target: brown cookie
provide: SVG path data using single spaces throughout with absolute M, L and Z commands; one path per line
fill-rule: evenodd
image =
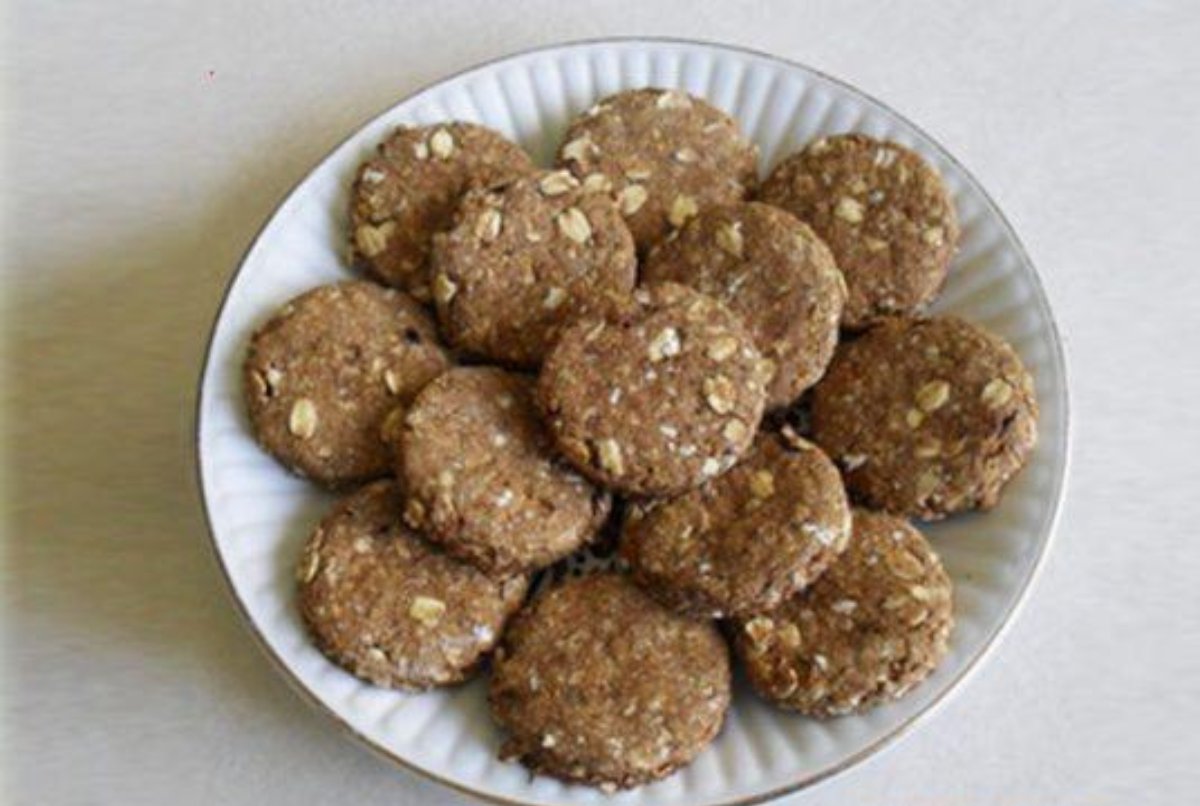
M 783 600 L 811 583 L 838 557 L 850 536 L 850 511 L 837 467 L 815 446 L 794 435 L 789 429 L 785 434 L 761 432 L 750 454 L 728 473 L 676 498 L 632 507 L 625 521 L 620 552 L 631 568 L 635 581 L 660 602 L 686 615 L 719 618 L 745 615 L 778 606 Z
M 786 212 L 772 206 L 753 202 L 708 208 L 651 251 L 643 270 L 644 282 L 671 281 L 687 284 L 724 302 L 743 319 L 763 354 L 774 363 L 777 372 L 768 386 L 768 408 L 786 407 L 821 377 L 837 343 L 839 322 L 846 295 L 845 284 L 827 247 L 810 228 Z
M 726 645 L 712 623 L 687 619 L 658 605 L 624 577 L 608 573 L 570 580 L 540 596 L 514 619 L 495 658 L 489 697 L 493 716 L 509 734 L 500 754 L 518 759 L 533 771 L 610 790 L 631 787 L 663 777 L 689 762 L 717 735 L 730 702 L 730 672 Z
M 405 521 L 454 555 L 492 574 L 505 574 L 547 566 L 592 540 L 610 510 L 609 496 L 597 490 L 558 458 L 535 408 L 532 378 L 487 367 L 464 367 L 451 370 L 428 385 L 411 405 L 397 434 L 397 475 L 406 491 Z
M 862 712 L 888 700 L 898 699 L 929 675 L 946 654 L 952 622 L 952 583 L 926 539 L 904 520 L 886 515 L 855 509 L 853 535 L 846 551 L 812 586 L 777 609 L 736 624 L 734 646 L 753 687 L 763 697 L 784 708 L 819 717 Z
M 380 480 L 344 497 L 320 523 L 307 543 L 297 569 L 300 613 L 317 647 L 334 662 L 354 674 L 377 685 L 405 689 L 419 689 L 456 683 L 466 679 L 497 642 L 508 616 L 521 605 L 528 583 L 523 576 L 498 581 L 442 553 L 405 527 L 400 519 L 401 497 L 393 480 Z
M 566 328 L 545 361 L 539 380 L 538 398 L 560 451 L 585 474 L 604 485 L 631 494 L 660 495 L 682 492 L 726 471 L 748 449 L 762 416 L 766 381 L 772 373 L 740 319 L 719 301 L 679 284 L 664 283 L 639 288 L 625 304 L 612 308 L 606 318 L 582 318 Z
M 430 380 L 451 364 L 426 311 L 406 294 L 361 280 L 319 287 L 292 300 L 252 336 L 243 370 L 244 393 L 253 432 L 264 448 L 292 470 L 331 488 L 343 486 L 387 474 L 391 456 L 381 439 L 381 425 L 392 408 L 407 403 Z
M 855 499 L 872 508 L 933 520 L 958 511 L 990 508 L 998 502 L 1003 486 L 1023 467 L 1035 443 L 1038 412 L 1032 379 L 1013 349 L 1002 340 L 973 325 L 953 317 L 887 319 L 838 349 L 830 368 L 813 393 L 811 418 L 812 436 L 845 470 L 847 485 Z
M 427 261 L 433 235 L 448 229 L 461 196 L 467 189 L 503 183 L 534 169 L 532 161 L 522 149 L 490 129 L 470 123 L 450 122 L 433 126 L 397 128 L 357 170 L 350 207 L 352 263 L 384 283 L 403 289 L 424 303 L 430 301 Z
M 631 235 L 611 199 L 603 194 L 585 193 L 569 171 L 535 173 L 493 190 L 474 190 L 463 198 L 453 230 L 435 239 L 433 258 L 433 290 L 443 331 L 454 345 L 489 359 L 518 366 L 537 367 L 562 323 L 587 311 L 612 294 L 628 294 L 637 280 L 636 253 Z
M 783 208 L 809 224 L 828 245 L 847 283 L 849 294 L 842 323 L 846 328 L 862 328 L 882 315 L 918 312 L 940 292 L 960 234 L 954 206 L 938 173 L 914 152 L 891 141 L 880 141 L 859 133 L 820 138 L 781 162 L 759 188 L 758 199 Z
M 708 206 L 740 201 L 756 182 L 757 147 L 743 137 L 732 117 L 704 101 L 675 90 L 641 89 L 618 93 L 602 100 L 570 125 L 558 154 L 558 165 L 568 168 L 588 186 L 613 193 L 641 253 L 645 251 L 671 231 Z

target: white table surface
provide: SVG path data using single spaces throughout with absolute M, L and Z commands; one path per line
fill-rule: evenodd
M 1200 4 L 1137 2 L 649 2 L 335 2 L 253 3 L 242 0 L 96 3 L 13 0 L 0 7 L 3 123 L 4 497 L 2 800 L 22 804 L 452 804 L 462 799 L 389 766 L 347 740 L 285 687 L 237 620 L 210 556 L 192 477 L 192 405 L 200 357 L 223 286 L 252 235 L 289 187 L 349 130 L 417 87 L 465 66 L 534 45 L 607 34 L 655 34 L 728 41 L 802 60 L 880 97 L 933 133 L 975 173 L 1009 215 L 1038 263 L 1067 340 L 1074 408 L 1074 465 L 1060 537 L 1030 600 L 999 650 L 961 693 L 911 736 L 849 773 L 787 802 L 798 804 L 1180 804 L 1200 793 L 1200 561 Z

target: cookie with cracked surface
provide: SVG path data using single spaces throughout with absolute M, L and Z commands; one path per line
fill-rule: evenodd
M 810 228 L 782 209 L 754 202 L 708 208 L 651 251 L 642 270 L 645 282 L 672 281 L 687 284 L 724 302 L 744 320 L 765 357 L 774 362 L 776 372 L 768 387 L 768 409 L 787 407 L 821 377 L 836 347 L 840 319 L 846 296 L 845 284 L 829 250 Z
M 500 755 L 517 759 L 536 772 L 612 790 L 632 787 L 663 777 L 692 761 L 719 731 L 731 699 L 728 648 L 712 623 L 688 619 L 663 608 L 623 576 L 607 573 L 569 580 L 538 597 L 513 620 L 495 657 L 489 695 L 492 714 L 508 735 Z
M 571 124 L 558 153 L 558 165 L 570 169 L 584 184 L 613 193 L 641 253 L 707 206 L 740 201 L 756 182 L 757 147 L 746 139 L 730 116 L 703 100 L 676 90 L 641 89 L 617 93 L 601 100 Z
M 436 238 L 432 259 L 433 291 L 443 332 L 453 344 L 476 355 L 510 365 L 537 367 L 563 322 L 587 312 L 610 295 L 631 293 L 638 277 L 633 239 L 610 197 L 586 192 L 568 171 L 547 171 L 520 178 L 505 186 L 468 192 L 463 199 L 452 230 Z
M 451 364 L 426 310 L 406 294 L 362 280 L 317 287 L 291 301 L 252 335 L 243 369 L 244 394 L 253 433 L 263 447 L 292 470 L 329 487 L 342 487 L 384 475 L 390 470 L 390 454 L 381 438 L 381 427 L 394 406 L 407 404 L 424 385 Z
M 774 610 L 735 624 L 734 649 L 757 693 L 783 708 L 821 717 L 864 712 L 881 703 L 901 697 L 930 674 L 946 654 L 952 619 L 952 583 L 926 538 L 904 520 L 883 514 L 854 510 L 853 536 L 846 551 L 812 586 Z
M 486 187 L 513 179 L 534 169 L 532 159 L 519 147 L 487 127 L 461 122 L 419 127 L 400 126 L 377 147 L 376 153 L 359 167 L 351 190 L 351 263 L 383 283 L 405 290 L 424 303 L 431 301 L 427 262 L 433 236 L 449 228 L 463 192 L 474 187 Z
M 467 679 L 497 641 L 508 618 L 522 603 L 528 584 L 524 576 L 496 580 L 434 548 L 402 523 L 400 490 L 392 479 L 375 482 L 340 500 L 316 528 L 305 547 L 297 568 L 299 609 L 312 639 L 325 656 L 355 675 L 379 686 L 415 690 L 457 683 Z
M 812 398 L 811 425 L 813 437 L 843 468 L 852 497 L 872 508 L 924 519 L 937 519 L 958 511 L 991 508 L 999 501 L 1003 487 L 1025 464 L 1035 444 L 1038 411 L 1032 378 L 1011 346 L 983 329 L 954 317 L 889 318 L 839 348 L 824 379 L 816 386 Z
M 405 521 L 455 556 L 493 574 L 508 574 L 547 566 L 591 541 L 609 513 L 610 499 L 558 457 L 533 402 L 533 378 L 488 367 L 460 367 L 447 372 L 425 387 L 409 408 L 395 436 L 396 473 L 407 494 Z
M 750 454 L 728 473 L 674 499 L 632 505 L 625 519 L 620 550 L 638 584 L 660 602 L 685 615 L 719 618 L 740 616 L 771 609 L 818 578 L 845 548 L 851 534 L 850 509 L 838 470 L 824 453 L 789 430 L 784 433 L 760 433 Z
M 939 174 L 916 153 L 896 143 L 878 140 L 861 134 L 843 134 L 818 139 L 780 163 L 758 189 L 758 200 L 783 208 L 811 226 L 829 247 L 845 278 L 849 293 L 842 325 L 855 330 L 866 326 L 882 315 L 916 313 L 933 300 L 942 287 L 958 241 L 959 229 L 954 205 Z
M 678 494 L 726 471 L 748 450 L 761 419 L 771 370 L 739 318 L 716 299 L 675 283 L 660 283 L 639 288 L 633 296 L 610 308 L 604 318 L 586 317 L 568 325 L 548 356 L 539 375 L 538 399 L 558 448 L 577 468 L 600 484 L 632 495 Z

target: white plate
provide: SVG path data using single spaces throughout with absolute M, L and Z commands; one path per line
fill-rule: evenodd
M 302 180 L 266 224 L 233 277 L 214 329 L 203 375 L 197 417 L 200 482 L 215 549 L 238 606 L 269 655 L 301 693 L 365 743 L 405 767 L 484 798 L 514 803 L 725 804 L 761 800 L 802 787 L 852 765 L 878 749 L 944 698 L 983 657 L 1022 600 L 1050 541 L 1063 491 L 1068 455 L 1067 392 L 1062 348 L 1038 276 L 1009 224 L 974 179 L 929 137 L 890 109 L 836 80 L 780 59 L 723 46 L 662 40 L 618 40 L 570 44 L 516 55 L 461 73 L 402 101 L 358 130 Z M 397 123 L 422 124 L 454 118 L 486 123 L 521 143 L 546 163 L 570 118 L 606 93 L 649 85 L 682 88 L 732 113 L 762 149 L 763 170 L 816 135 L 856 130 L 913 147 L 943 173 L 962 222 L 962 246 L 937 310 L 957 313 L 1002 335 L 1016 347 L 1036 380 L 1041 413 L 1039 445 L 1028 468 L 1010 487 L 1001 506 L 989 514 L 956 518 L 928 529 L 957 586 L 951 654 L 933 677 L 903 700 L 861 716 L 818 722 L 780 712 L 760 703 L 739 681 L 733 709 L 719 738 L 691 766 L 662 782 L 609 798 L 593 790 L 529 776 L 521 766 L 496 760 L 499 737 L 487 713 L 483 683 L 414 696 L 369 687 L 326 661 L 307 640 L 293 605 L 292 568 L 302 541 L 330 499 L 285 471 L 255 446 L 244 419 L 238 371 L 250 331 L 287 299 L 316 285 L 348 277 L 343 261 L 348 187 L 354 168 Z

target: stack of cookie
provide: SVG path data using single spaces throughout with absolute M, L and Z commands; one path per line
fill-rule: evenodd
M 718 732 L 730 703 L 730 647 L 759 695 L 781 707 L 819 718 L 859 712 L 901 695 L 928 675 L 945 654 L 952 622 L 951 583 L 929 542 L 908 521 L 991 507 L 1034 447 L 1037 408 L 1030 377 L 1009 345 L 963 320 L 920 315 L 942 287 L 959 235 L 954 208 L 939 175 L 914 152 L 855 133 L 819 139 L 785 160 L 759 185 L 756 149 L 723 111 L 681 92 L 645 89 L 607 97 L 570 125 L 553 170 L 538 170 L 523 151 L 488 129 L 464 123 L 397 129 L 360 168 L 353 184 L 350 236 L 354 266 L 371 278 L 317 288 L 292 301 L 253 335 L 243 373 L 251 427 L 262 446 L 297 474 L 347 494 L 313 532 L 299 564 L 299 609 L 316 645 L 334 662 L 373 684 L 413 690 L 462 682 L 491 656 L 491 710 L 508 737 L 501 752 L 539 772 L 612 790 L 655 780 L 689 762 Z M 589 576 L 551 574 L 612 535 L 617 559 Z

